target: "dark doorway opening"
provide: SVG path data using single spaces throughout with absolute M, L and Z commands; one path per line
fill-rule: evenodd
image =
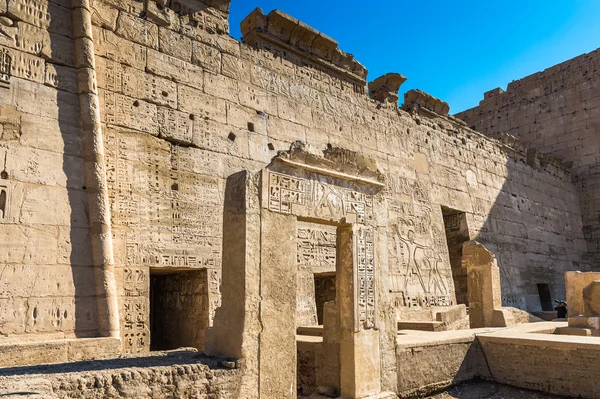
M 456 299 L 457 304 L 464 304 L 468 306 L 467 275 L 466 269 L 462 268 L 462 246 L 464 242 L 469 241 L 469 232 L 465 213 L 460 211 L 442 206 L 442 212 L 449 255 L 455 289 Z
M 549 285 L 547 284 L 537 284 L 538 294 L 539 294 L 541 306 L 543 311 L 551 311 L 553 310 L 551 294 Z
M 208 326 L 209 318 L 207 277 L 206 270 L 166 272 L 160 270 L 150 272 L 150 319 L 151 341 L 150 347 L 151 351 L 176 349 L 182 347 L 193 347 L 204 351 L 205 330 Z
M 335 273 L 314 274 L 315 292 L 315 298 L 317 314 L 318 324 L 323 326 L 323 314 L 324 304 L 330 301 L 334 301 L 336 297 L 336 278 Z

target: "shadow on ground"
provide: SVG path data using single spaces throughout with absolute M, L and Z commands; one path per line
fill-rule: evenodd
M 4 369 L 0 368 L 0 377 L 8 377 L 22 375 L 39 375 L 58 374 L 76 372 L 98 371 L 128 368 L 161 367 L 168 366 L 192 364 L 204 364 L 208 366 L 212 369 L 222 369 L 220 363 L 223 359 L 208 357 L 201 352 L 182 350 L 175 351 L 154 352 L 145 356 L 134 355 L 108 359 L 104 360 L 84 361 L 65 363 L 34 366 L 13 367 Z
M 567 399 L 567 397 L 547 394 L 535 391 L 527 390 L 499 384 L 485 381 L 469 381 L 451 388 L 443 392 L 426 398 L 427 399 Z

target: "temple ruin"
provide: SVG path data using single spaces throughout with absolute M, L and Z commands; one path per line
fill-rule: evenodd
M 229 37 L 229 0 L 0 0 L 0 396 L 26 391 L 44 398 L 92 397 L 163 398 L 392 398 L 418 397 L 475 378 L 566 396 L 599 397 L 596 371 L 600 365 L 600 193 L 598 189 L 600 157 L 600 49 L 486 93 L 479 106 L 453 116 L 447 103 L 419 90 L 408 90 L 399 108 L 398 90 L 407 78 L 395 72 L 367 81 L 367 70 L 331 38 L 283 12 L 255 10 L 241 22 L 242 41 Z M 572 305 L 568 321 L 552 321 L 554 300 L 566 298 Z

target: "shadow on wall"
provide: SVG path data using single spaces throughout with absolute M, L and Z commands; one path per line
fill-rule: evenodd
M 587 250 L 583 238 L 581 217 L 578 209 L 578 198 L 568 176 L 561 170 L 541 167 L 533 168 L 527 164 L 527 156 L 505 145 L 506 161 L 504 165 L 497 163 L 493 165 L 492 175 L 488 175 L 488 181 L 479 181 L 479 186 L 503 180 L 494 202 L 471 196 L 474 209 L 468 224 L 482 227 L 477 231 L 471 233 L 471 238 L 485 245 L 496 257 L 500 271 L 502 294 L 502 305 L 529 311 L 551 310 L 552 300 L 565 298 L 564 272 L 571 270 L 586 270 L 590 267 L 583 259 Z M 478 220 L 486 218 L 481 225 Z
M 56 100 L 58 112 L 58 124 L 63 143 L 63 171 L 66 177 L 68 199 L 71 210 L 71 217 L 67 242 L 58 243 L 66 246 L 67 250 L 70 254 L 69 259 L 74 287 L 74 332 L 76 337 L 89 337 L 98 336 L 97 315 L 97 308 L 95 293 L 95 273 L 93 263 L 90 230 L 89 205 L 86 193 L 87 189 L 84 170 L 85 166 L 82 145 L 84 131 L 81 127 L 79 102 L 77 95 L 77 85 L 72 85 L 73 74 L 77 70 L 73 69 L 75 59 L 72 66 L 48 65 L 47 69 L 52 68 L 54 73 L 53 80 L 56 87 Z M 67 44 L 74 45 L 72 41 L 56 40 L 57 35 L 50 35 L 52 51 L 62 51 L 61 47 Z M 52 15 L 56 7 L 49 7 L 50 20 L 59 20 L 64 15 Z M 79 216 L 88 216 L 84 220 Z

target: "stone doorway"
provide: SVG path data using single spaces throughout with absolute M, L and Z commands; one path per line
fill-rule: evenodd
M 182 347 L 193 347 L 204 351 L 205 330 L 208 326 L 209 318 L 207 279 L 207 270 L 201 270 L 165 271 L 160 269 L 150 271 L 150 322 L 151 340 L 150 347 L 151 351 L 176 349 Z
M 446 207 L 442 206 L 442 212 L 449 255 L 455 289 L 456 299 L 456 303 L 468 305 L 467 276 L 467 270 L 462 267 L 462 247 L 463 243 L 469 241 L 469 234 L 466 216 L 464 212 Z
M 539 284 L 538 282 L 537 287 L 542 311 L 553 311 L 553 309 L 552 298 L 550 288 L 548 284 Z

